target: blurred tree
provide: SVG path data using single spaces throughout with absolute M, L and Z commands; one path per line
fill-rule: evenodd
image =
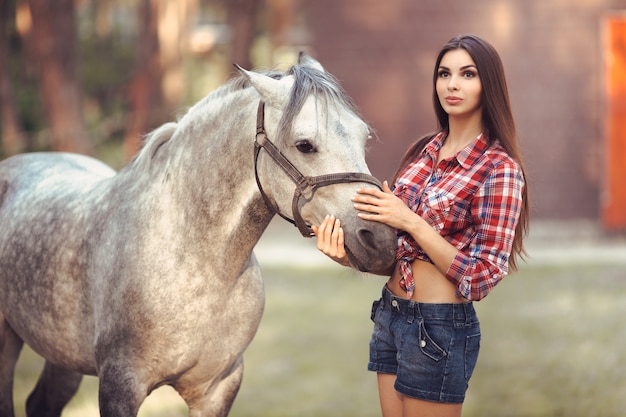
M 290 44 L 289 33 L 294 25 L 296 9 L 295 0 L 266 0 L 266 2 L 270 12 L 269 20 L 270 34 L 273 48 L 281 48 Z
M 48 149 L 86 153 L 114 153 L 115 163 L 124 163 L 141 148 L 142 136 L 162 123 L 172 119 L 189 98 L 190 91 L 186 84 L 203 83 L 202 90 L 219 85 L 232 71 L 231 63 L 235 62 L 247 68 L 273 65 L 272 52 L 289 43 L 288 34 L 294 18 L 294 0 L 132 0 L 0 0 L 0 106 L 5 154 L 11 149 L 30 151 Z M 201 54 L 190 50 L 190 38 L 206 26 L 214 30 L 211 47 Z M 6 50 L 6 25 L 14 27 L 16 33 L 9 41 L 10 50 Z M 123 140 L 122 150 L 117 144 Z M 271 21 L 271 29 L 265 26 Z M 13 144 L 25 142 L 23 146 Z
M 8 34 L 14 31 L 10 28 L 14 26 L 15 15 L 14 2 L 6 0 L 0 0 L 0 83 L 1 131 L 3 153 L 7 156 L 15 154 L 22 150 L 25 147 L 22 129 L 19 123 L 10 78 L 9 53 L 9 41 Z
M 183 46 L 184 40 L 188 32 L 187 29 L 192 18 L 198 10 L 198 0 L 159 0 L 159 24 L 158 26 L 161 61 L 163 72 L 163 77 L 161 86 L 166 104 L 170 106 L 176 106 L 180 104 L 184 96 L 184 78 L 182 62 L 183 60 Z
M 180 106 L 184 96 L 184 77 L 182 64 L 183 58 L 182 44 L 190 17 L 194 15 L 198 8 L 198 0 L 140 0 L 138 7 L 138 22 L 139 32 L 135 55 L 134 76 L 129 89 L 129 99 L 131 107 L 131 114 L 124 140 L 124 153 L 127 160 L 141 148 L 141 136 L 170 118 L 172 109 Z
M 33 56 L 39 69 L 40 87 L 44 106 L 50 125 L 50 137 L 51 147 L 55 150 L 92 154 L 93 150 L 84 126 L 79 86 L 77 80 L 77 39 L 74 0 L 29 0 L 30 9 L 33 23 L 30 38 Z
M 244 68 L 252 68 L 250 53 L 255 34 L 255 25 L 258 9 L 263 0 L 229 0 L 226 2 L 227 8 L 228 23 L 232 29 L 231 52 L 232 61 L 238 64 Z
M 160 88 L 154 88 L 161 85 L 162 71 L 160 60 L 158 32 L 158 0 L 140 0 L 138 6 L 138 23 L 139 31 L 135 54 L 134 75 L 129 88 L 130 114 L 128 125 L 124 139 L 124 156 L 129 159 L 141 146 L 141 138 L 150 128 L 153 124 L 151 117 L 153 109 L 162 107 L 163 99 Z
M 82 0 L 81 6 L 77 10 L 78 15 L 79 51 L 79 80 L 83 102 L 83 115 L 86 127 L 89 132 L 91 142 L 97 154 L 114 152 L 116 156 L 115 161 L 106 161 L 117 165 L 124 160 L 121 156 L 122 150 L 118 148 L 122 141 L 129 117 L 129 88 L 133 75 L 137 38 L 137 28 L 134 22 L 137 9 L 137 5 L 120 4 L 118 0 L 101 0 L 88 2 Z

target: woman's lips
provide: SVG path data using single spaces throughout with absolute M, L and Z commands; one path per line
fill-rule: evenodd
M 445 98 L 446 102 L 451 105 L 454 105 L 458 104 L 463 101 L 461 98 L 453 96 L 449 96 Z

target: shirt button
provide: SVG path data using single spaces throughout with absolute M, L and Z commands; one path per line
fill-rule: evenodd
M 398 306 L 398 301 L 394 299 L 393 301 L 392 299 L 392 303 L 391 303 L 393 307 L 397 308 Z

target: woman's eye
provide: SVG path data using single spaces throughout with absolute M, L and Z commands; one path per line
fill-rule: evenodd
M 314 147 L 309 141 L 305 140 L 301 141 L 298 141 L 295 146 L 296 146 L 297 150 L 302 153 L 311 153 L 315 152 L 315 148 Z
M 448 76 L 450 74 L 446 71 L 439 71 L 438 75 L 440 78 L 444 78 Z
M 475 72 L 471 71 L 467 71 L 464 73 L 464 77 L 468 78 L 472 78 L 476 76 L 477 74 Z

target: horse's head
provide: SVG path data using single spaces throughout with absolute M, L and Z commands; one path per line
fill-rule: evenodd
M 298 65 L 293 66 L 284 76 L 272 76 L 246 71 L 238 67 L 259 94 L 261 104 L 258 109 L 257 140 L 258 159 L 256 165 L 258 182 L 267 204 L 283 217 L 292 219 L 303 235 L 310 236 L 309 224 L 319 225 L 326 214 L 333 214 L 341 220 L 345 235 L 345 245 L 352 264 L 363 271 L 384 270 L 393 263 L 396 249 L 395 231 L 383 224 L 359 219 L 351 201 L 359 187 L 380 187 L 380 183 L 370 175 L 365 159 L 365 144 L 371 137 L 369 128 L 334 77 L 324 71 L 321 65 L 311 57 L 301 54 Z

